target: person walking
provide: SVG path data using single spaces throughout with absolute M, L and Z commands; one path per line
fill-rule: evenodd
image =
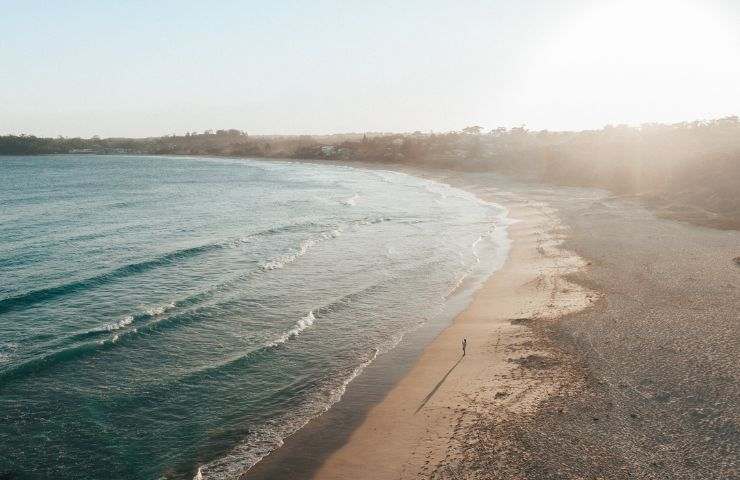
M 467 339 L 465 338 L 463 338 L 462 343 L 462 347 L 463 355 L 464 357 L 466 353 Z

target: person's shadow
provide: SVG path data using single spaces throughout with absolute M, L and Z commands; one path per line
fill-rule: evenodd
M 430 392 L 423 400 L 419 406 L 414 413 L 415 414 L 419 412 L 432 397 L 444 382 L 451 372 L 457 367 L 464 357 L 463 354 L 452 367 L 448 371 Z

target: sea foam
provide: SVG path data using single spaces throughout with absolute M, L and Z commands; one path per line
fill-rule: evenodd
M 121 320 L 104 325 L 100 331 L 109 331 L 107 332 L 118 330 L 127 326 L 131 324 L 134 320 L 134 315 L 125 315 Z
M 275 340 L 269 343 L 268 342 L 268 346 L 273 347 L 280 345 L 297 336 L 306 329 L 313 325 L 316 319 L 312 310 L 307 315 L 303 317 L 289 330 L 283 334 Z
M 294 249 L 288 253 L 266 262 L 261 265 L 262 270 L 273 270 L 280 269 L 294 262 L 298 259 L 303 256 L 313 247 L 325 240 L 329 240 L 341 236 L 343 228 L 339 226 L 328 231 L 323 232 L 319 235 L 302 240 L 297 249 Z

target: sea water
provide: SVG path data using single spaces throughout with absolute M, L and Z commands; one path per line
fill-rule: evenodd
M 0 158 L 0 477 L 74 479 L 235 478 L 281 444 L 284 438 L 330 407 L 365 366 L 390 349 L 409 331 L 440 314 L 451 297 L 497 268 L 506 252 L 505 209 L 447 185 L 390 171 L 260 160 L 172 157 L 64 155 Z

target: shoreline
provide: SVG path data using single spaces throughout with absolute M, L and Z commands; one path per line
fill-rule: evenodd
M 464 434 L 483 410 L 495 410 L 499 420 L 533 410 L 553 391 L 573 387 L 574 379 L 561 352 L 535 337 L 527 324 L 532 321 L 555 318 L 587 307 L 597 297 L 594 293 L 567 281 L 564 277 L 586 265 L 579 257 L 558 247 L 561 239 L 553 233 L 560 225 L 547 205 L 525 204 L 503 203 L 517 222 L 509 226 L 511 249 L 504 267 L 494 272 L 475 293 L 472 303 L 426 347 L 409 372 L 399 381 L 382 401 L 371 408 L 366 418 L 341 448 L 331 454 L 311 478 L 319 479 L 367 478 L 369 471 L 374 479 L 391 479 L 465 475 L 470 467 L 464 465 Z M 461 338 L 467 338 L 467 355 L 461 356 Z M 487 200 L 502 201 L 500 195 Z
M 274 451 L 242 476 L 246 479 L 273 478 L 289 475 L 293 478 L 365 478 L 372 471 L 372 478 L 413 478 L 432 475 L 441 468 L 448 468 L 456 432 L 462 431 L 482 405 L 498 404 L 500 418 L 533 408 L 552 391 L 572 385 L 573 381 L 562 353 L 534 336 L 528 323 L 537 319 L 554 318 L 588 306 L 597 295 L 562 278 L 586 264 L 574 254 L 558 249 L 562 238 L 556 232 L 560 225 L 547 204 L 531 202 L 517 194 L 486 191 L 486 183 L 472 189 L 460 175 L 451 172 L 329 162 L 319 162 L 343 166 L 388 170 L 442 182 L 472 193 L 482 200 L 496 202 L 509 210 L 509 218 L 517 221 L 507 226 L 510 248 L 504 265 L 489 276 L 473 293 L 472 300 L 453 320 L 420 346 L 415 357 L 410 359 L 402 376 L 397 371 L 379 398 L 360 406 L 349 431 L 336 436 L 338 441 L 315 448 L 301 461 L 301 445 L 314 441 L 342 421 L 333 409 L 342 407 L 341 402 L 287 439 L 284 446 Z M 462 337 L 468 338 L 468 353 L 463 359 L 460 355 Z M 348 394 L 361 387 L 353 382 L 348 388 Z M 495 384 L 486 379 L 496 377 Z M 547 369 L 548 379 L 541 374 Z M 541 369 L 538 362 L 548 364 Z

